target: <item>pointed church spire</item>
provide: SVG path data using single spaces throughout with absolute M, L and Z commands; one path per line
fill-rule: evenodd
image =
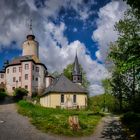
M 81 73 L 80 69 L 79 60 L 78 62 L 77 51 L 76 54 L 73 68 L 73 74 L 80 74 Z
M 78 59 L 77 52 L 76 50 L 76 54 L 73 66 L 73 70 L 72 75 L 74 84 L 75 83 L 82 83 L 82 73 L 80 67 L 80 65 Z

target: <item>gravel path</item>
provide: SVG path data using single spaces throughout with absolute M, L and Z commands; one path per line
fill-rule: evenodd
M 0 140 L 128 140 L 124 134 L 123 130 L 117 116 L 110 116 L 104 117 L 98 126 L 94 134 L 88 137 L 78 138 L 71 138 L 59 136 L 53 136 L 43 133 L 38 130 L 32 125 L 30 123 L 28 118 L 24 116 L 19 115 L 16 111 L 17 111 L 16 106 L 13 102 L 8 99 L 3 103 L 5 104 L 0 104 Z

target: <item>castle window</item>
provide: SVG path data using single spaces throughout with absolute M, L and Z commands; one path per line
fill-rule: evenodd
M 7 73 L 9 73 L 9 69 L 7 69 Z
M 21 67 L 19 67 L 19 72 L 21 72 Z
M 34 80 L 34 74 L 32 77 L 32 80 Z
M 21 82 L 21 77 L 19 77 L 19 82 Z
M 38 81 L 38 78 L 36 78 L 36 81 Z
M 73 95 L 73 103 L 76 103 L 76 95 Z
M 39 72 L 39 67 L 36 67 L 36 72 Z
M 25 64 L 25 70 L 28 70 L 29 68 L 29 64 Z
M 61 97 L 61 103 L 64 103 L 64 94 L 62 94 Z
M 4 78 L 4 74 L 1 74 L 1 78 Z
M 12 87 L 12 90 L 15 90 L 15 87 Z
M 28 74 L 25 74 L 25 80 L 28 80 Z
M 34 70 L 34 64 L 32 67 L 32 70 Z
M 13 73 L 16 73 L 16 67 L 13 67 Z
M 25 85 L 25 89 L 28 89 L 28 85 Z
M 13 82 L 17 81 L 16 80 L 15 76 L 14 78 L 13 76 Z

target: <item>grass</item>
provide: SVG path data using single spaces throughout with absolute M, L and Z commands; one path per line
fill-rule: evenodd
M 103 115 L 98 113 L 94 114 L 93 112 L 89 111 L 80 110 L 80 111 L 75 110 L 71 110 L 59 109 L 46 108 L 36 105 L 34 105 L 25 101 L 21 100 L 23 101 L 18 102 L 18 112 L 23 115 L 26 116 L 27 116 L 31 119 L 31 123 L 41 130 L 48 133 L 56 134 L 68 136 L 84 136 L 92 134 L 96 126 Z M 81 129 L 77 131 L 73 131 L 69 126 L 68 121 L 69 116 L 73 116 L 71 115 L 76 115 L 78 116 Z

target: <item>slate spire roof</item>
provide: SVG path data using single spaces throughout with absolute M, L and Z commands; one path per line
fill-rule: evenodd
M 73 68 L 73 75 L 77 75 L 81 74 L 80 66 L 79 63 L 77 55 L 77 52 L 76 54 Z
M 83 93 L 87 94 L 87 90 L 83 87 L 79 85 L 74 83 L 71 81 L 66 77 L 65 77 L 62 73 L 59 77 L 54 80 L 53 84 L 52 84 L 45 90 L 44 94 L 40 95 L 43 96 L 51 92 L 62 93 Z

